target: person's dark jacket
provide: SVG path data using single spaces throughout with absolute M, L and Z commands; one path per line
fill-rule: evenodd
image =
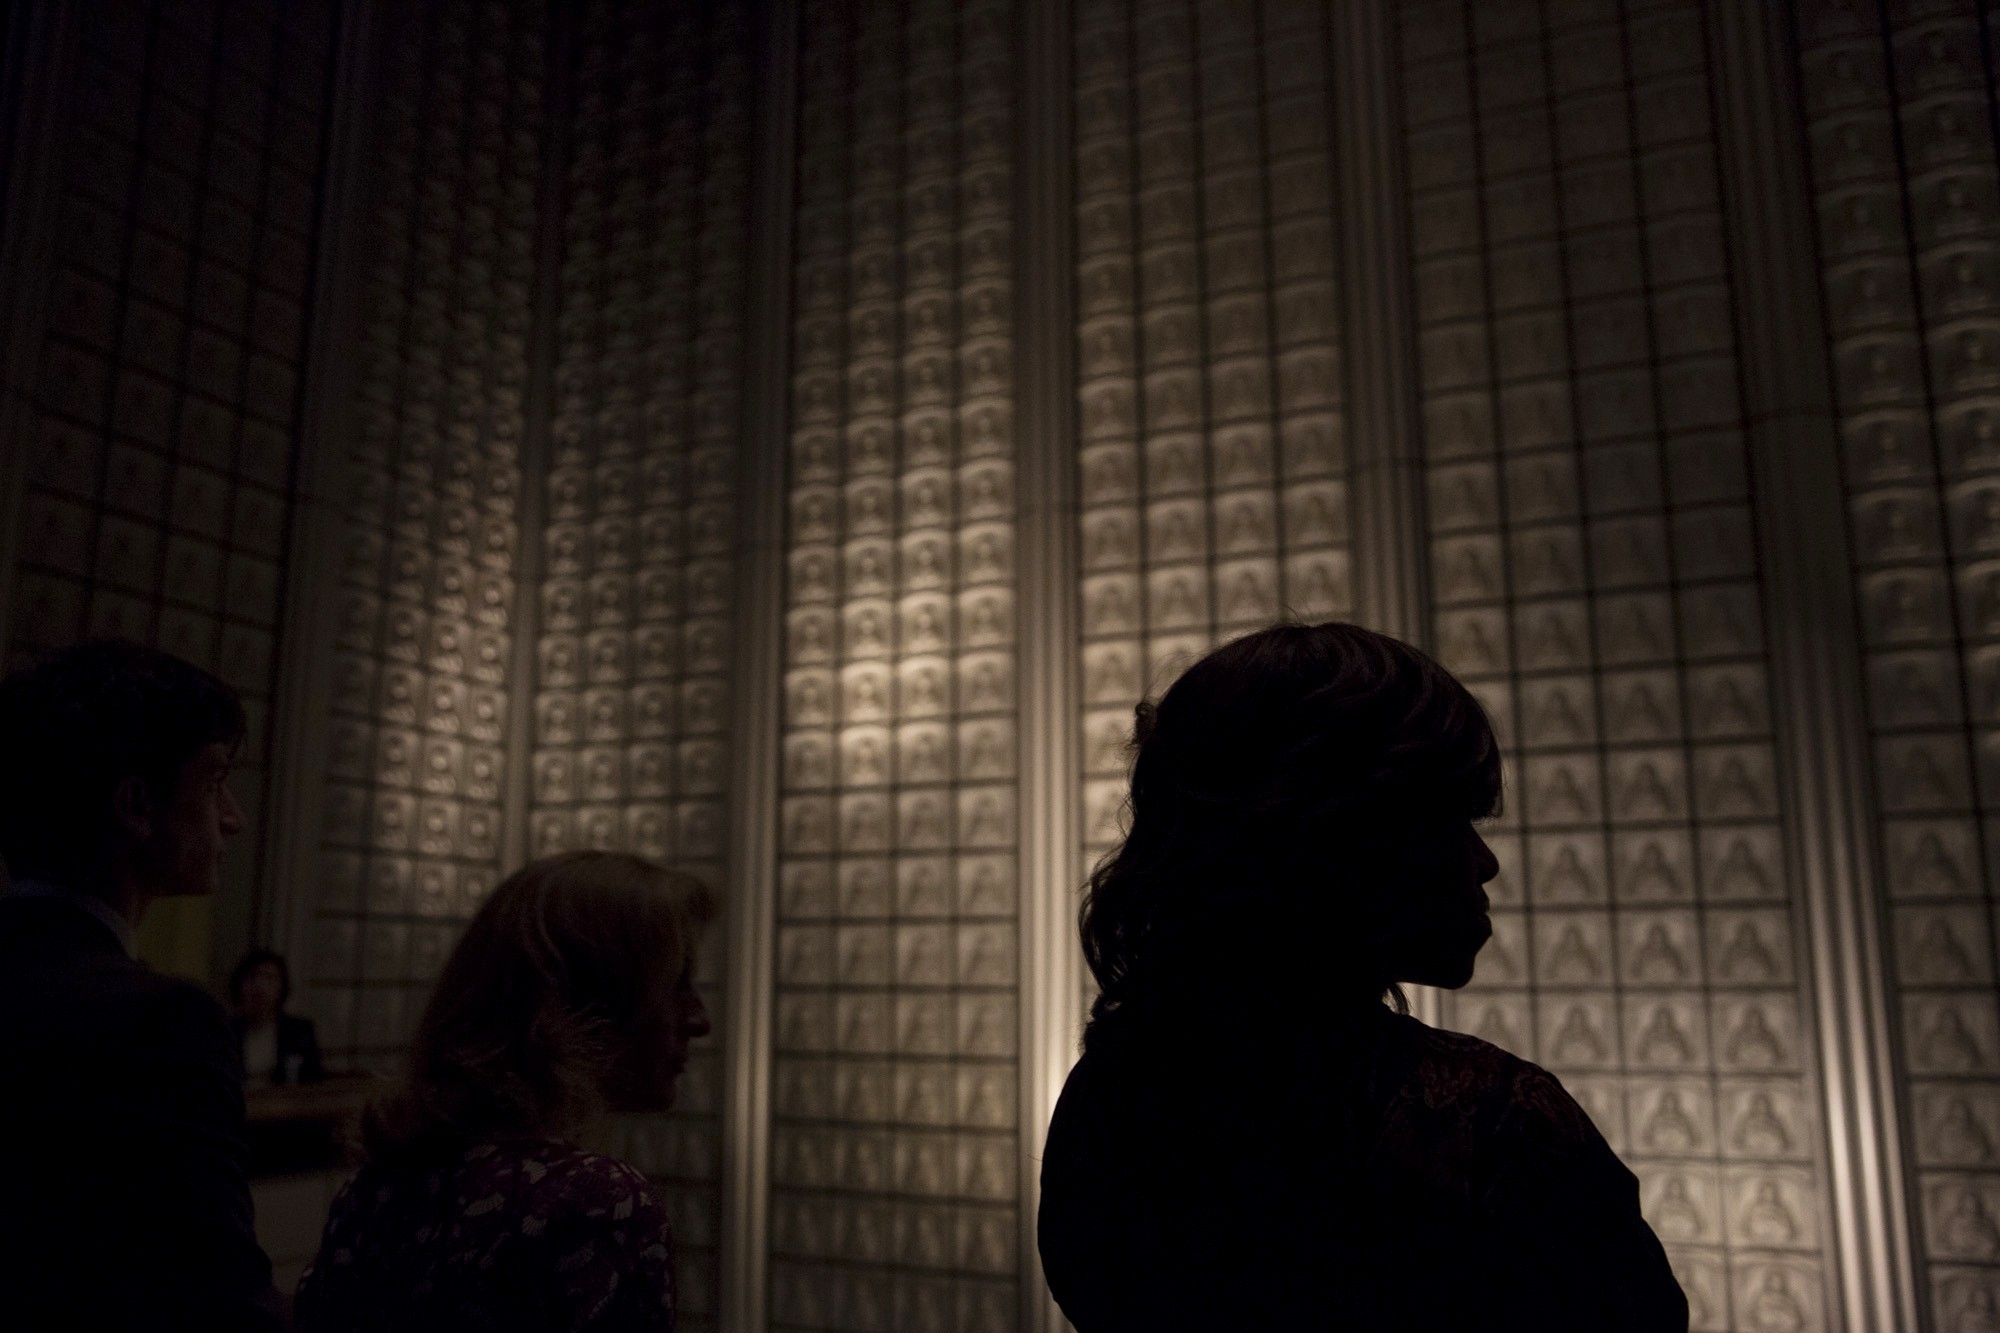
M 276 1085 L 319 1082 L 326 1076 L 314 1025 L 309 1019 L 282 1013 L 277 1017 L 276 1070 L 269 1083 Z M 240 1053 L 247 1025 L 240 1015 L 230 1017 L 231 1028 Z M 260 1071 L 249 1071 L 255 1084 Z
M 1478 1039 L 1435 1030 L 1385 1010 L 1338 1030 L 1322 1024 L 1294 1034 L 1205 1031 L 1198 1019 L 1123 1040 L 1108 1031 L 1069 1076 L 1050 1129 L 1043 1164 L 1038 1243 L 1050 1289 L 1078 1333 L 1207 1333 L 1220 1328 L 1315 1333 L 1392 1329 L 1408 1333 L 1687 1333 L 1689 1309 L 1660 1244 L 1641 1216 L 1637 1182 L 1553 1076 Z
M 7 1090 L 0 1098 L 0 1327 L 23 1330 L 275 1332 L 281 1325 L 281 1304 L 255 1236 L 245 1169 L 244 1118 L 240 1047 L 219 1005 L 196 986 L 156 973 L 128 957 L 108 925 L 61 900 L 0 897 L 0 1064 Z

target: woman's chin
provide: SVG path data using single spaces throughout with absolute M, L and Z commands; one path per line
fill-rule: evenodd
M 1464 966 L 1440 975 L 1438 979 L 1427 983 L 1439 989 L 1455 991 L 1463 988 L 1471 982 L 1475 970 L 1469 962 Z
M 1459 956 L 1437 959 L 1420 973 L 1403 978 L 1408 982 L 1445 990 L 1458 990 L 1468 985 L 1474 976 L 1476 956 L 1486 937 L 1482 934 L 1477 944 Z
M 677 1089 L 674 1081 L 670 1080 L 660 1087 L 646 1090 L 627 1089 L 615 1094 L 610 1098 L 606 1109 L 614 1114 L 656 1114 L 670 1110 L 677 1099 Z

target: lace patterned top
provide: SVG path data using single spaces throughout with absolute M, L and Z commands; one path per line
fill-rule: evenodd
M 1658 1240 L 1640 1215 L 1637 1181 L 1554 1076 L 1481 1040 L 1434 1029 L 1385 1009 L 1338 1035 L 1241 1034 L 1213 1041 L 1194 1029 L 1095 1044 L 1070 1076 L 1051 1125 L 1043 1166 L 1040 1247 L 1050 1287 L 1078 1333 L 1212 1329 L 1536 1330 L 1540 1333 L 1686 1333 L 1688 1308 Z
M 658 1190 L 630 1166 L 553 1140 L 477 1144 L 446 1164 L 369 1164 L 335 1197 L 317 1257 L 301 1279 L 295 1311 L 298 1333 L 472 1333 L 476 1330 L 531 1329 L 556 1333 L 667 1333 L 674 1328 L 676 1305 L 672 1234 Z

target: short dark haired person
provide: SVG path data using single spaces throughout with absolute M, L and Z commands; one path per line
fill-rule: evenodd
M 231 972 L 227 990 L 233 1030 L 240 1044 L 247 1085 L 254 1088 L 318 1082 L 326 1076 L 315 1027 L 310 1020 L 284 1011 L 291 994 L 290 970 L 283 955 L 264 946 L 248 951 Z
M 0 902 L 0 1243 L 0 1327 L 46 1330 L 268 1330 L 280 1327 L 280 1302 L 254 1235 L 245 1169 L 240 1050 L 220 1006 L 197 986 L 153 972 L 134 958 L 135 930 L 155 898 L 216 892 L 226 843 L 244 824 L 225 779 L 245 726 L 241 705 L 227 686 L 188 662 L 126 642 L 99 642 L 68 649 L 0 683 L 0 848 L 12 885 Z
M 1051 1291 L 1079 1333 L 1234 1329 L 1686 1333 L 1688 1308 L 1659 1243 L 1641 1216 L 1636 1181 L 1553 1076 L 1482 1041 L 1428 1028 L 1405 1014 L 1398 982 L 1461 988 L 1491 931 L 1484 888 L 1499 866 L 1474 825 L 1500 802 L 1500 756 L 1483 710 L 1441 666 L 1409 646 L 1353 625 L 1279 625 L 1217 648 L 1138 715 L 1129 836 L 1093 874 L 1081 921 L 1084 950 L 1100 986 L 1084 1045 L 1052 1120 L 1044 1160 L 1039 1245 Z

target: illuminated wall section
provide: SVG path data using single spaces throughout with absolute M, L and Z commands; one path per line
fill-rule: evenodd
M 2000 581 L 2000 295 L 2000 191 L 1992 126 L 1993 60 L 1975 4 L 1892 5 L 1811 3 L 1797 7 L 1812 170 L 1866 660 L 1877 802 L 1885 860 L 1909 1147 L 1916 1168 L 1912 1191 L 1926 1289 L 1937 1328 L 1975 1327 L 2000 1304 L 2000 1035 L 1994 1001 L 1991 817 L 2000 806 Z
M 572 12 L 576 57 L 568 76 L 568 143 L 551 429 L 543 488 L 529 829 L 533 856 L 582 846 L 630 850 L 692 872 L 725 895 L 726 790 L 737 435 L 741 379 L 749 72 L 742 5 L 666 6 L 629 0 L 601 0 Z M 683 1329 L 715 1328 L 719 1145 L 720 945 L 727 927 L 711 927 L 696 976 L 719 1031 L 693 1051 L 674 1116 L 624 1119 L 607 1147 L 665 1184 L 674 1213 Z
M 536 187 L 542 140 L 543 6 L 523 0 L 486 4 L 457 0 L 388 15 L 360 230 L 366 265 L 342 528 L 336 557 L 341 563 L 320 869 L 312 958 L 294 963 L 312 981 L 307 1004 L 333 1061 L 389 1066 L 400 1052 L 438 967 L 500 870 L 503 772 L 524 380 L 532 285 Z
M 774 1328 L 1014 1328 L 1017 1291 L 1016 939 L 1012 431 L 1012 16 L 1006 3 L 806 6 L 800 51 L 783 759 L 776 938 L 770 1204 L 771 1308 Z
M 24 442 L 27 480 L 9 610 L 9 666 L 86 637 L 117 635 L 155 644 L 216 672 L 243 693 L 252 726 L 231 786 L 252 824 L 231 860 L 215 948 L 233 955 L 249 939 L 253 886 L 261 870 L 266 730 L 282 591 L 300 382 L 317 226 L 335 7 L 321 2 L 231 12 L 226 34 L 214 8 L 150 2 L 93 8 L 81 31 L 62 123 L 74 128 L 53 191 L 50 282 L 38 366 L 20 369 L 33 401 Z M 149 959 L 173 969 L 210 974 L 208 903 L 164 904 L 150 916 L 143 943 Z
M 1326 17 L 1316 6 L 1188 4 L 1185 0 L 1085 0 L 1076 7 L 1076 197 L 1084 871 L 1120 838 L 1133 705 L 1159 692 L 1206 648 L 1286 614 L 1310 620 L 1351 615 L 1337 333 Z
M 1468 4 L 1450 0 L 1400 8 L 1437 651 L 1485 699 L 1511 756 L 1506 812 L 1491 840 L 1505 870 L 1493 886 L 1495 931 L 1471 988 L 1447 999 L 1445 1019 L 1559 1073 L 1640 1178 L 1643 1211 L 1668 1246 L 1700 1330 L 1826 1327 L 1817 1097 L 1793 887 L 1784 876 L 1770 712 L 1702 12 L 1697 4 Z

